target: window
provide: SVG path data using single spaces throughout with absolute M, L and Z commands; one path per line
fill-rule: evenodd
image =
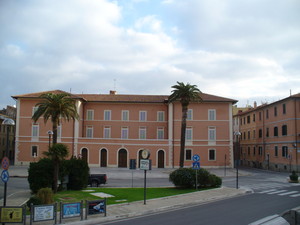
M 270 118 L 269 117 L 269 110 L 267 108 L 266 113 L 266 119 Z
M 192 120 L 193 118 L 193 110 L 192 109 L 188 109 L 187 114 L 187 120 Z
M 121 132 L 121 138 L 124 139 L 128 139 L 128 127 L 122 127 Z
M 192 160 L 192 150 L 190 149 L 186 149 L 185 152 L 185 160 Z
M 164 111 L 158 111 L 157 114 L 157 121 L 163 122 L 165 120 L 164 117 Z
M 257 131 L 253 130 L 253 139 L 257 138 L 256 137 L 256 132 Z
M 140 111 L 139 114 L 139 121 L 147 121 L 147 112 L 145 111 Z
M 260 155 L 264 154 L 262 153 L 263 151 L 261 146 L 259 146 L 259 155 Z
M 248 140 L 250 140 L 250 131 L 248 131 Z
M 139 139 L 146 139 L 146 127 L 140 127 L 139 130 Z
M 278 127 L 274 127 L 274 136 L 278 136 Z
M 104 110 L 104 120 L 107 121 L 111 120 L 111 110 Z
M 216 120 L 216 110 L 214 109 L 209 109 L 208 114 L 209 112 L 209 120 L 212 121 Z
M 209 161 L 213 161 L 216 160 L 216 150 L 214 149 L 209 149 Z
M 87 120 L 94 120 L 94 110 L 87 110 Z
M 215 141 L 216 139 L 216 128 L 214 127 L 209 127 L 208 132 L 208 137 L 209 141 Z
M 266 137 L 269 137 L 269 128 L 266 128 Z
M 164 128 L 158 128 L 157 131 L 157 139 L 164 139 Z
M 247 118 L 247 124 L 251 123 L 250 122 L 250 115 L 248 115 Z
M 282 135 L 285 136 L 287 135 L 287 125 L 283 125 L 282 128 Z
M 62 128 L 60 124 L 57 128 L 57 138 L 61 138 Z
M 256 151 L 256 147 L 253 147 L 253 154 L 255 157 Z
M 107 139 L 111 138 L 111 127 L 104 127 L 104 138 L 108 138 Z
M 262 138 L 262 129 L 259 129 L 259 138 Z
M 253 122 L 255 122 L 256 118 L 255 119 L 255 114 L 253 114 Z
M 274 110 L 274 115 L 276 118 L 277 114 L 277 107 L 275 105 Z
M 38 107 L 33 107 L 32 110 L 32 115 L 34 115 L 34 114 L 38 109 Z
M 39 135 L 39 125 L 37 124 L 33 124 L 32 127 L 32 137 L 38 137 Z
M 248 155 L 250 155 L 250 147 L 248 147 Z
M 187 141 L 191 141 L 193 137 L 193 129 L 191 128 L 186 128 L 186 139 Z
M 259 112 L 259 119 L 261 122 L 262 116 L 262 112 Z
M 36 146 L 32 146 L 31 149 L 31 156 L 33 157 L 37 157 L 37 151 L 38 147 Z
M 281 105 L 283 106 L 283 114 L 286 114 L 286 104 Z
M 129 121 L 129 111 L 127 110 L 122 110 L 122 121 Z
M 287 158 L 288 156 L 288 147 L 286 146 L 282 146 L 282 157 L 283 157 Z
M 93 138 L 93 127 L 91 126 L 87 126 L 86 133 L 86 137 L 89 138 Z
M 274 156 L 277 157 L 278 157 L 278 146 L 275 146 L 274 151 Z

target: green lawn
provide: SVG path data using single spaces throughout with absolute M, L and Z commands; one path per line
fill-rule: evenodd
M 74 202 L 78 202 L 82 200 L 90 200 L 88 201 L 100 199 L 102 198 L 91 194 L 100 192 L 114 196 L 107 199 L 109 204 L 116 204 L 126 202 L 130 202 L 142 200 L 144 199 L 144 188 L 86 188 L 85 190 L 77 191 L 66 191 L 58 192 L 54 197 L 57 202 L 69 203 Z M 147 199 L 159 198 L 164 197 L 182 194 L 194 192 L 197 190 L 193 189 L 189 189 L 167 188 L 147 188 Z

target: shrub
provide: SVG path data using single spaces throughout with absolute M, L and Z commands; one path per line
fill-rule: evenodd
M 209 183 L 209 177 L 210 173 L 206 170 L 202 168 L 200 170 L 199 169 L 197 173 L 198 185 L 201 187 L 207 187 Z
M 52 189 L 48 188 L 41 188 L 37 193 L 37 197 L 41 202 L 41 204 L 50 204 L 54 202 L 54 199 Z
M 69 160 L 64 161 L 65 171 L 68 175 L 69 177 L 69 181 L 67 185 L 68 189 L 73 190 L 80 190 L 87 187 L 88 181 L 89 172 L 89 168 L 87 163 L 85 160 L 76 158 L 77 157 L 73 157 Z
M 26 203 L 27 206 L 30 210 L 31 204 L 35 205 L 39 205 L 42 204 L 40 199 L 36 196 L 34 195 L 35 196 L 31 196 L 30 198 Z
M 179 168 L 171 173 L 169 177 L 169 179 L 176 187 L 185 188 L 191 188 L 195 186 L 195 170 L 194 170 L 190 168 Z
M 30 188 L 32 192 L 33 193 L 37 193 L 38 190 L 42 188 L 48 187 L 52 187 L 53 179 L 53 164 L 52 160 L 45 158 L 38 161 L 39 162 L 30 163 L 30 165 L 28 171 L 28 180 Z
M 210 174 L 208 178 L 208 186 L 213 187 L 220 187 L 222 184 L 222 179 L 214 174 Z
M 298 176 L 295 171 L 292 171 L 292 174 L 289 176 L 291 181 L 296 182 L 298 182 Z

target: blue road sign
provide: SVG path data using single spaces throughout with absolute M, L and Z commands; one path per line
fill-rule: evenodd
M 193 162 L 192 167 L 193 169 L 198 170 L 200 169 L 200 162 Z
M 193 161 L 197 162 L 200 161 L 200 156 L 196 154 L 194 155 L 193 156 Z
M 7 183 L 9 179 L 9 174 L 7 170 L 3 170 L 1 174 L 1 178 L 4 183 Z

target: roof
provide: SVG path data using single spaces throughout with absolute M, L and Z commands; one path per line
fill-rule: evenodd
M 83 100 L 81 101 L 94 102 L 129 102 L 150 103 L 163 103 L 167 102 L 169 96 L 167 95 L 133 95 L 111 94 L 71 94 L 72 99 L 73 98 L 77 98 Z M 204 103 L 205 102 L 230 102 L 235 103 L 238 101 L 237 100 L 221 97 L 204 93 L 201 93 L 201 97 Z M 11 96 L 16 99 L 21 98 L 39 98 L 41 94 L 50 93 L 66 93 L 70 94 L 70 93 L 64 91 L 58 90 L 52 90 L 54 91 L 49 91 L 33 93 L 25 94 L 23 95 Z

